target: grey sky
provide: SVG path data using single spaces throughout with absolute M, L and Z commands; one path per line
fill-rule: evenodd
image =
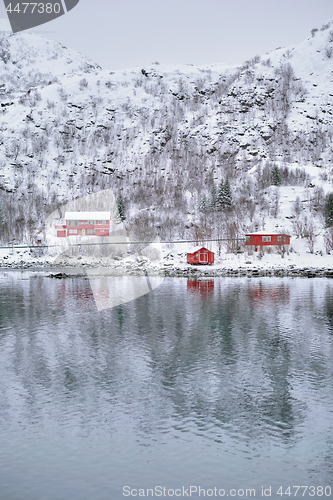
M 45 31 L 44 36 L 56 39 L 63 44 L 86 55 L 105 68 L 115 69 L 146 65 L 156 61 L 171 64 L 208 64 L 218 62 L 224 62 L 228 64 L 238 64 L 257 54 L 261 55 L 280 46 L 286 46 L 297 43 L 309 36 L 312 28 L 320 28 L 333 14 L 333 0 L 140 0 L 80 0 L 79 4 L 71 11 L 62 17 L 33 30 L 39 32 Z M 7 17 L 1 1 L 0 16 Z

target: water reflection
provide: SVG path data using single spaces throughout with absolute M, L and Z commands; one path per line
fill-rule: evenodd
M 149 293 L 163 283 L 163 277 L 144 275 L 146 276 L 109 276 L 106 270 L 101 276 L 101 271 L 96 272 L 96 270 L 87 270 L 87 274 L 89 278 L 90 284 L 98 312 L 99 311 L 112 308 L 121 304 L 132 301 L 144 295 Z
M 46 435 L 63 435 L 71 441 L 73 434 L 93 440 L 96 430 L 113 436 L 124 429 L 144 446 L 176 438 L 188 442 L 199 438 L 206 442 L 223 445 L 237 454 L 249 453 L 252 457 L 266 446 L 301 448 L 317 425 L 321 436 L 331 436 L 332 386 L 333 379 L 331 322 L 329 302 L 333 291 L 333 282 L 326 281 L 276 280 L 219 279 L 190 281 L 181 279 L 167 279 L 150 293 L 111 309 L 96 310 L 95 301 L 98 287 L 103 288 L 102 280 L 94 290 L 85 278 L 56 280 L 8 273 L 1 281 L 0 314 L 0 435 L 12 432 L 16 436 L 37 429 Z M 321 456 L 314 443 L 308 460 L 320 465 L 323 456 L 331 456 L 332 448 L 327 445 Z M 132 279 L 108 278 L 107 288 L 129 287 Z M 323 297 L 322 282 L 327 287 Z
M 187 290 L 190 292 L 194 293 L 198 293 L 204 296 L 205 296 L 214 292 L 214 279 L 188 279 L 187 282 Z
M 327 283 L 326 287 L 325 300 L 325 306 L 326 312 L 329 328 L 331 333 L 333 333 L 333 290 L 331 285 L 330 287 L 330 283 Z
M 290 284 L 281 283 L 272 285 L 261 282 L 252 284 L 248 289 L 248 297 L 254 304 L 271 303 L 269 304 L 280 303 L 288 303 L 290 298 Z

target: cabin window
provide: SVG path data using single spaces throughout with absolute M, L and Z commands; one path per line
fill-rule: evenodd
M 281 242 L 281 236 L 278 236 L 278 241 Z
M 246 241 L 249 242 L 251 241 L 251 237 L 250 236 L 246 236 Z
M 272 241 L 271 240 L 271 236 L 268 236 L 267 239 L 268 242 Z
M 199 255 L 197 253 L 196 255 L 196 259 L 199 259 Z
M 265 236 L 263 236 L 262 239 L 263 242 L 266 242 L 267 241 L 267 237 Z

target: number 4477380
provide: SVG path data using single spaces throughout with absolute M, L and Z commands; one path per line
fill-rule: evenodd
M 299 495 L 304 497 L 306 492 L 312 497 L 316 495 L 320 497 L 324 496 L 328 497 L 331 496 L 331 490 L 330 486 L 322 487 L 324 486 L 291 486 L 293 487 L 288 486 L 284 491 L 281 485 L 277 492 L 277 495 L 281 495 L 281 498 L 283 495 L 292 496 L 296 496 L 299 492 Z M 295 491 L 290 491 L 292 487 Z
M 54 12 L 56 14 L 60 14 L 61 7 L 59 3 L 51 4 L 53 3 L 27 3 L 23 2 L 21 3 L 17 3 L 13 9 L 10 2 L 5 10 L 10 13 L 24 13 L 22 14 L 29 13 L 33 14 L 37 6 L 36 12 L 41 13 L 46 13 L 50 14 Z

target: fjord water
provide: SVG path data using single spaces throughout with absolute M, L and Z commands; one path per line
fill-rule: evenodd
M 0 274 L 0 500 L 117 500 L 123 498 L 123 486 L 145 490 L 159 485 L 168 489 L 196 487 L 234 489 L 255 488 L 258 498 L 263 488 L 272 487 L 271 498 L 286 498 L 276 494 L 280 485 L 333 486 L 333 281 L 326 279 L 282 278 L 219 278 L 195 281 L 179 278 L 167 278 L 152 292 L 108 310 L 98 312 L 88 279 L 83 278 L 51 279 L 40 273 L 7 271 Z M 122 278 L 114 278 L 114 292 Z

